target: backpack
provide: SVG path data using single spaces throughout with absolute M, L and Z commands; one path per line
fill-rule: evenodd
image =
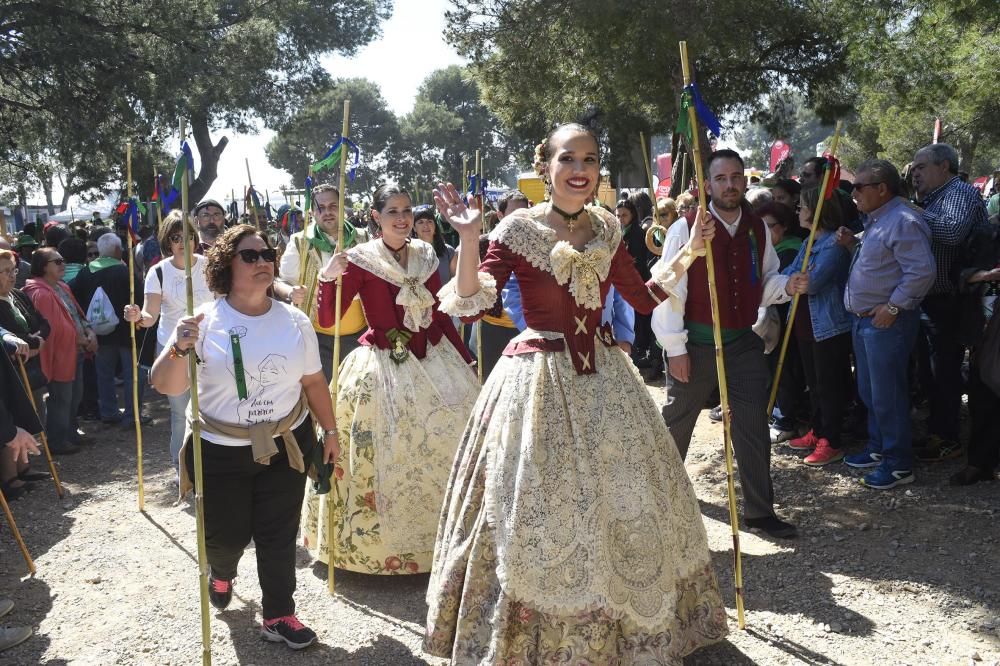
M 115 331 L 120 321 L 115 312 L 114 306 L 102 286 L 98 286 L 90 302 L 86 312 L 87 319 L 91 324 L 94 331 L 97 335 L 108 335 Z

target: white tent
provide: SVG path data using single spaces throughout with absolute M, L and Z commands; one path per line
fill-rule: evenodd
M 109 218 L 114 207 L 113 200 L 107 200 L 94 203 L 84 203 L 76 207 L 71 208 L 49 216 L 47 220 L 63 223 L 68 223 L 74 220 L 89 220 L 95 211 L 99 213 L 102 219 Z

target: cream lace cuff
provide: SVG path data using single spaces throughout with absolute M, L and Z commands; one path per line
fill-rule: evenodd
M 451 316 L 462 317 L 471 317 L 479 314 L 493 307 L 497 298 L 496 280 L 488 273 L 479 272 L 478 276 L 480 287 L 479 291 L 468 297 L 460 297 L 457 292 L 457 277 L 453 278 L 439 290 L 437 295 L 440 302 L 439 309 L 442 312 Z
M 683 311 L 683 304 L 677 296 L 675 288 L 680 279 L 697 258 L 706 256 L 706 248 L 696 251 L 692 250 L 689 243 L 686 243 L 673 258 L 667 261 L 660 260 L 651 268 L 651 281 L 668 293 L 671 309 L 676 312 Z M 679 273 L 676 269 L 679 264 L 681 268 Z

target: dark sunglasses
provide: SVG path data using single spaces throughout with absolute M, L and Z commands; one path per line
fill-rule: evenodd
M 238 253 L 242 260 L 248 264 L 254 264 L 261 258 L 268 263 L 274 263 L 277 258 L 277 250 L 270 248 L 268 248 L 260 251 L 252 249 L 248 249 L 240 250 Z
M 183 239 L 183 235 L 178 233 L 179 234 L 171 234 L 168 239 L 170 243 L 178 243 L 182 241 Z
M 882 181 L 877 181 L 870 183 L 853 183 L 852 186 L 853 191 L 859 191 L 864 189 L 865 187 L 878 185 L 882 183 Z
M 58 265 L 64 265 L 65 262 L 63 258 L 57 258 L 59 259 L 54 259 L 49 261 L 49 263 L 54 263 Z

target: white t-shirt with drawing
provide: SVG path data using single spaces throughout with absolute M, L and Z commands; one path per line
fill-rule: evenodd
M 199 327 L 199 339 L 194 348 L 202 362 L 198 370 L 199 407 L 204 414 L 223 423 L 245 425 L 282 419 L 296 406 L 301 392 L 300 380 L 303 376 L 322 372 L 317 339 L 311 323 L 305 314 L 291 306 L 272 299 L 270 311 L 260 316 L 248 316 L 233 309 L 224 297 L 199 308 L 196 312 L 206 314 Z M 238 337 L 239 355 L 242 361 L 245 398 L 239 396 L 233 337 Z M 250 440 L 213 435 L 211 441 L 225 446 L 249 446 Z M 300 425 L 305 419 L 305 414 L 293 427 Z M 168 344 L 175 340 L 174 332 Z

